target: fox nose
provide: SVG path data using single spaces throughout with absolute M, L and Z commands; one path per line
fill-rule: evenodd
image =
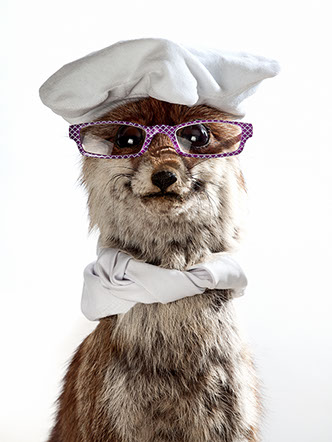
M 158 187 L 159 187 L 162 192 L 165 192 L 166 189 L 178 180 L 177 179 L 176 175 L 172 172 L 168 171 L 161 171 L 152 175 L 151 179 L 153 184 Z

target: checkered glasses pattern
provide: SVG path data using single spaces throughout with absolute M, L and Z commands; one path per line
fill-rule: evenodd
M 69 126 L 69 137 L 75 141 L 81 154 L 86 156 L 107 159 L 134 158 L 143 155 L 147 150 L 155 134 L 164 134 L 169 137 L 177 153 L 182 156 L 200 158 L 217 158 L 231 156 L 241 153 L 247 140 L 253 133 L 252 124 L 240 122 L 220 120 L 196 120 L 173 126 L 163 125 L 145 126 L 135 123 L 120 121 L 102 121 L 78 124 Z

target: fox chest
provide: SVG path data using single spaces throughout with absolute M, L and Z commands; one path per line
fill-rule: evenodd
M 197 364 L 195 369 L 192 365 L 186 370 L 163 366 L 151 366 L 133 361 L 131 366 L 114 358 L 106 371 L 94 409 L 97 420 L 102 416 L 105 421 L 99 428 L 111 428 L 119 439 L 114 439 L 122 442 L 194 441 L 209 442 L 214 441 L 233 442 L 249 440 L 250 433 L 255 424 L 257 413 L 252 379 L 244 361 L 223 361 L 224 356 L 215 349 L 213 356 Z

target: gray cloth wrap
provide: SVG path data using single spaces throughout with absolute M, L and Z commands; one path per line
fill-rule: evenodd
M 228 253 L 214 254 L 211 261 L 193 266 L 184 271 L 164 268 L 138 261 L 126 253 L 117 249 L 101 247 L 97 261 L 91 263 L 84 269 L 84 282 L 81 307 L 84 314 L 89 320 L 96 320 L 111 315 L 125 313 L 137 303 L 169 303 L 185 297 L 203 293 L 207 289 L 232 289 L 234 296 L 241 296 L 247 284 L 247 280 L 242 268 Z

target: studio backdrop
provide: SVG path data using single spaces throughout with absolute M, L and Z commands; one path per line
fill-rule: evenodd
M 332 258 L 331 235 L 331 114 L 330 5 L 327 1 L 309 2 L 265 2 L 258 0 L 234 2 L 170 1 L 164 4 L 152 1 L 134 2 L 27 2 L 12 0 L 3 3 L 1 19 L 2 65 L 1 73 L 1 208 L 1 312 L 0 440 L 4 442 L 44 442 L 53 424 L 55 405 L 67 365 L 78 345 L 97 325 L 83 317 L 80 306 L 83 283 L 83 268 L 96 258 L 98 232 L 88 233 L 87 196 L 79 183 L 81 156 L 74 141 L 68 137 L 68 123 L 43 105 L 39 97 L 39 88 L 48 77 L 65 64 L 122 40 L 150 37 L 166 38 L 190 46 L 206 46 L 232 51 L 244 51 L 278 60 L 281 67 L 279 75 L 262 83 L 254 96 L 245 100 L 246 121 L 254 126 L 254 134 L 239 157 L 248 192 L 247 236 L 241 250 L 241 256 L 248 280 L 245 295 L 234 300 L 242 330 L 252 349 L 262 388 L 265 413 L 262 431 L 264 442 L 328 442 L 332 441 L 331 322 L 332 294 L 330 278 Z

